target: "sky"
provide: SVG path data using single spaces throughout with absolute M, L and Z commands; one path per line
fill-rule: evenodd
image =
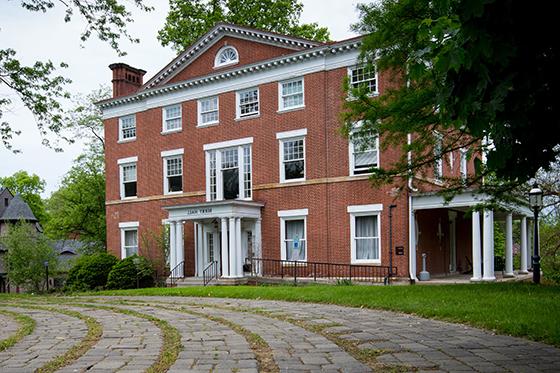
M 169 7 L 167 0 L 146 0 L 147 4 L 156 8 L 151 13 L 133 11 L 134 22 L 128 26 L 129 34 L 140 39 L 140 44 L 123 43 L 122 47 L 128 54 L 122 58 L 106 43 L 99 41 L 93 36 L 83 44 L 79 37 L 84 29 L 84 22 L 76 15 L 70 23 L 64 23 L 64 9 L 60 6 L 45 13 L 35 13 L 22 9 L 20 0 L 2 0 L 0 4 L 0 49 L 13 48 L 22 63 L 30 65 L 39 60 L 50 60 L 57 64 L 63 61 L 70 66 L 62 72 L 73 81 L 68 90 L 73 94 L 86 94 L 102 85 L 110 85 L 111 75 L 108 65 L 115 62 L 123 62 L 147 71 L 145 82 L 176 56 L 170 47 L 162 47 L 157 40 L 157 31 L 163 27 Z M 74 159 L 82 152 L 84 145 L 78 138 L 74 144 L 60 143 L 65 151 L 58 153 L 42 145 L 33 115 L 28 111 L 13 93 L 0 83 L 0 97 L 7 95 L 14 102 L 8 111 L 4 113 L 3 118 L 23 133 L 12 140 L 13 147 L 22 151 L 18 154 L 14 154 L 0 145 L 0 177 L 8 176 L 19 170 L 25 170 L 31 174 L 35 173 L 46 181 L 45 198 L 58 188 L 64 175 L 70 168 Z M 368 0 L 303 0 L 304 7 L 301 22 L 306 23 L 316 22 L 329 28 L 332 40 L 339 40 L 354 36 L 349 27 L 359 19 L 355 4 Z M 132 1 L 124 1 L 130 6 Z

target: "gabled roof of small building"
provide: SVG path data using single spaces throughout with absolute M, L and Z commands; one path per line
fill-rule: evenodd
M 19 194 L 16 194 L 9 204 L 0 217 L 0 221 L 15 221 L 23 219 L 23 220 L 31 222 L 37 222 L 38 220 L 34 215 L 31 209 L 27 203 L 23 200 Z

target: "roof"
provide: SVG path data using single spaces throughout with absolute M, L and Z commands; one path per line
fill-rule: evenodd
M 59 240 L 53 241 L 52 245 L 53 247 L 59 255 L 65 253 L 69 253 L 77 255 L 82 248 L 89 244 L 79 240 L 69 239 L 63 239 Z
M 23 219 L 27 221 L 34 222 L 39 221 L 34 215 L 31 209 L 27 203 L 21 198 L 20 194 L 16 194 L 9 204 L 0 217 L 0 221 L 14 221 Z

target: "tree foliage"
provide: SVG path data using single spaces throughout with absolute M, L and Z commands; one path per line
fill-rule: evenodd
M 112 268 L 119 260 L 114 256 L 103 252 L 90 255 L 84 255 L 78 258 L 76 262 L 69 272 L 66 284 L 67 288 L 72 290 L 81 291 L 100 289 L 104 288 L 107 282 L 108 276 Z
M 51 273 L 55 273 L 58 265 L 58 256 L 46 237 L 40 233 L 36 231 L 35 227 L 25 222 L 19 222 L 10 226 L 6 234 L 0 238 L 0 243 L 7 249 L 6 260 L 8 277 L 10 282 L 18 286 L 22 286 L 29 290 L 39 292 L 43 290 L 45 277 L 45 270 L 44 263 L 48 261 L 49 269 Z
M 560 141 L 559 120 L 555 99 L 558 95 L 559 44 L 554 36 L 555 14 L 552 2 L 539 1 L 531 6 L 512 0 L 384 0 L 374 3 L 360 5 L 361 19 L 354 29 L 364 34 L 362 54 L 365 63 L 376 66 L 389 80 L 382 95 L 375 97 L 368 96 L 364 89 L 350 90 L 356 99 L 347 101 L 344 132 L 348 134 L 354 121 L 363 120 L 362 130 L 366 134 L 378 134 L 382 140 L 382 148 L 393 147 L 401 151 L 399 160 L 374 172 L 374 181 L 393 182 L 397 176 L 428 175 L 439 155 L 448 160 L 448 154 L 462 148 L 469 148 L 472 155 L 486 154 L 487 163 L 476 161 L 477 173 L 464 182 L 457 178 L 446 178 L 451 190 L 479 184 L 484 177 L 484 191 L 499 196 L 525 183 L 541 168 L 547 170 L 557 154 Z M 441 152 L 433 153 L 439 138 L 443 138 Z M 414 134 L 409 144 L 407 134 Z M 407 157 L 409 150 L 413 159 Z
M 45 191 L 46 182 L 37 175 L 35 174 L 30 175 L 27 171 L 21 170 L 14 173 L 13 175 L 5 177 L 0 177 L 0 186 L 7 187 L 13 194 L 20 194 L 23 200 L 28 204 L 36 218 L 37 218 L 42 225 L 48 221 L 48 216 L 46 212 L 45 204 L 40 195 Z
M 50 218 L 45 228 L 45 232 L 52 238 L 76 238 L 90 243 L 99 248 L 104 248 L 106 239 L 105 206 L 105 183 L 104 156 L 100 143 L 92 143 L 87 151 L 76 159 L 73 166 L 64 177 L 58 190 L 53 193 L 47 202 L 47 208 Z
M 122 260 L 115 264 L 108 276 L 107 285 L 107 289 L 130 289 L 138 287 L 141 288 L 150 287 L 154 285 L 154 270 L 150 262 L 145 258 L 143 256 L 133 255 Z
M 298 0 L 170 0 L 170 10 L 164 28 L 159 31 L 158 37 L 163 46 L 171 45 L 176 51 L 181 52 L 196 41 L 200 37 L 214 26 L 218 22 L 224 22 L 285 34 L 296 36 L 317 41 L 328 41 L 330 36 L 327 28 L 321 27 L 316 23 L 304 24 L 298 23 L 303 9 L 303 4 Z
M 71 138 L 63 136 L 61 132 L 64 127 L 64 102 L 70 96 L 67 90 L 68 85 L 71 81 L 57 71 L 57 64 L 61 69 L 68 66 L 64 63 L 55 63 L 50 60 L 44 61 L 38 61 L 28 66 L 21 63 L 18 58 L 14 49 L 0 49 L 0 87 L 5 86 L 21 100 L 25 106 L 35 117 L 39 131 L 45 146 L 52 147 L 59 151 L 58 141 L 52 143 L 47 135 L 54 134 L 65 141 L 72 142 Z M 85 24 L 84 30 L 80 36 L 80 40 L 84 42 L 94 35 L 106 42 L 120 55 L 125 54 L 120 45 L 122 37 L 131 42 L 139 41 L 127 32 L 127 24 L 134 21 L 129 8 L 125 6 L 123 1 L 117 0 L 73 0 L 69 1 L 55 0 L 20 0 L 22 7 L 33 12 L 46 12 L 55 7 L 61 7 L 65 9 L 64 21 L 69 23 L 77 14 Z M 3 113 L 7 111 L 13 103 L 9 96 L 0 97 L 0 140 L 5 148 L 18 152 L 12 146 L 13 137 L 21 133 L 15 124 L 2 120 Z M 132 0 L 133 5 L 143 11 L 150 11 L 152 8 L 145 5 L 143 0 Z

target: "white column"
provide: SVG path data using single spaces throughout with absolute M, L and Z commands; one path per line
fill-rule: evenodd
M 520 268 L 521 266 L 519 273 L 522 274 L 526 274 L 528 273 L 527 268 L 527 221 L 526 217 L 522 217 L 521 220 L 521 255 L 520 253 L 521 258 L 520 259 L 521 263 Z
M 184 238 L 183 234 L 184 230 L 184 223 L 182 222 L 178 222 L 176 228 L 176 245 L 177 249 L 176 258 L 177 264 L 184 262 Z M 178 269 L 179 278 L 180 277 L 184 277 L 184 265 Z
M 203 263 L 204 259 L 203 252 L 203 244 L 204 240 L 203 233 L 203 227 L 201 223 L 197 224 L 197 235 L 198 237 L 196 250 L 197 252 L 197 260 L 198 258 L 196 265 L 197 272 L 196 276 L 198 277 L 202 277 L 203 273 Z
M 483 251 L 484 249 L 483 258 L 483 281 L 495 281 L 494 268 L 494 236 L 493 211 L 484 209 L 483 226 Z
M 258 218 L 255 223 L 255 227 L 254 248 L 254 252 L 256 257 L 261 259 L 263 258 L 262 251 L 262 232 L 261 234 L 262 226 L 262 219 Z M 260 262 L 256 262 L 253 264 L 256 264 L 258 268 L 257 269 L 257 274 L 262 275 L 261 271 L 262 267 L 261 263 Z
M 410 208 L 409 217 L 409 273 L 411 281 L 417 281 L 416 272 L 416 248 L 417 244 L 416 235 L 416 221 L 415 212 L 412 208 L 412 198 L 413 197 L 409 196 L 409 210 Z
M 527 266 L 530 268 L 534 267 L 533 266 L 532 261 L 532 257 L 534 250 L 533 240 L 534 228 L 534 220 L 532 219 L 527 219 Z
M 513 268 L 513 250 L 512 243 L 513 245 L 512 228 L 512 214 L 508 213 L 506 216 L 505 227 L 505 270 L 504 277 L 514 277 Z
M 229 253 L 230 273 L 230 277 L 237 277 L 237 271 L 236 273 L 237 268 L 236 245 L 236 233 L 235 218 L 230 216 L 229 221 Z
M 169 248 L 170 254 L 170 270 L 172 270 L 176 267 L 177 263 L 176 252 L 176 226 L 177 226 L 175 221 L 171 221 L 169 224 L 170 228 L 169 234 L 170 244 Z
M 235 218 L 236 232 L 235 234 L 236 238 L 236 246 L 235 244 L 236 250 L 236 273 L 238 277 L 243 277 L 243 265 L 244 261 L 242 255 L 243 250 L 242 249 L 241 223 L 241 218 L 237 217 L 239 218 Z
M 222 272 L 222 277 L 230 277 L 229 265 L 229 261 L 228 238 L 228 233 L 227 218 L 221 218 L 221 250 Z
M 481 247 L 480 224 L 480 213 L 477 211 L 472 211 L 472 257 L 473 275 L 470 281 L 480 281 L 482 277 L 481 274 Z

